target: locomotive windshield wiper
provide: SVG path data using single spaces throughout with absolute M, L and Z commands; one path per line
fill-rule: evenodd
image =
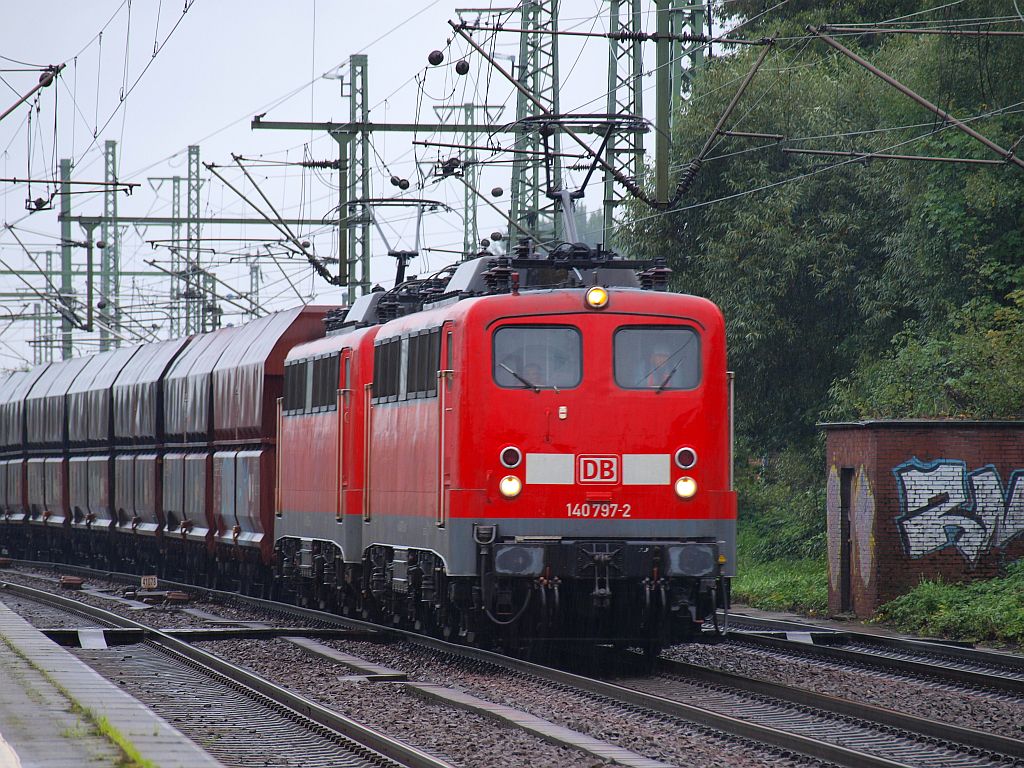
M 658 393 L 662 392 L 667 386 L 672 377 L 679 368 L 683 361 L 682 357 L 671 370 L 656 391 Z
M 669 373 L 669 375 L 665 377 L 665 381 L 659 384 L 656 391 L 660 392 L 664 392 L 672 378 L 683 364 L 683 357 L 680 355 L 679 360 Z M 685 349 L 693 339 L 692 337 L 682 343 L 676 351 L 669 355 L 670 360 Z M 663 366 L 658 366 L 646 376 L 652 376 L 657 369 Z
M 499 363 L 500 367 L 505 370 L 527 387 L 532 389 L 536 392 L 539 393 L 541 387 L 531 382 L 523 376 L 505 364 L 503 363 Z

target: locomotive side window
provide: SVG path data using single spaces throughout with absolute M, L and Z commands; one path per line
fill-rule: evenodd
M 582 373 L 581 335 L 577 328 L 565 326 L 526 326 L 518 325 L 499 328 L 493 336 L 493 376 L 495 383 L 504 388 L 573 388 L 581 382 Z
M 439 367 L 440 337 L 440 328 L 420 332 L 408 338 L 408 349 L 406 375 L 406 398 L 428 397 L 436 395 L 437 371 Z
M 336 408 L 336 394 L 339 384 L 339 354 L 334 354 L 313 360 L 313 383 L 312 402 L 311 406 L 313 410 L 332 410 Z
M 413 333 L 405 338 L 398 337 L 380 341 L 375 344 L 373 401 L 377 403 L 416 399 L 436 396 L 440 353 L 440 329 L 430 329 Z
M 699 384 L 701 375 L 700 338 L 694 329 L 677 326 L 663 326 L 655 327 L 631 326 L 618 329 L 614 337 L 614 355 L 615 379 L 618 386 L 628 389 L 679 390 L 695 389 Z
M 374 352 L 374 375 L 373 388 L 374 402 L 387 402 L 396 400 L 400 392 L 401 372 L 401 338 L 392 338 L 376 344 Z
M 336 393 L 339 385 L 340 363 L 340 355 L 336 353 L 290 363 L 285 366 L 284 394 L 282 408 L 285 415 L 291 415 L 337 409 Z
M 324 380 L 324 361 L 320 359 L 311 360 L 312 376 L 311 409 L 315 411 L 319 410 L 323 398 Z
M 287 365 L 285 369 L 284 394 L 282 410 L 287 413 L 301 413 L 306 407 L 308 361 L 301 361 Z

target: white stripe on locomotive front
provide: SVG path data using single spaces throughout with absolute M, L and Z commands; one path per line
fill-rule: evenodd
M 575 455 L 559 453 L 526 453 L 525 458 L 526 464 L 525 485 L 572 485 L 576 483 L 575 470 Z M 667 454 L 622 454 L 622 485 L 669 485 L 671 481 L 670 472 L 671 456 Z

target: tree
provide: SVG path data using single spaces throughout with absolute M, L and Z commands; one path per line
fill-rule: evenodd
M 729 331 L 731 364 L 737 371 L 738 427 L 755 449 L 773 451 L 811 438 L 830 404 L 832 382 L 849 377 L 908 338 L 906 330 L 939 336 L 949 328 L 950 313 L 975 300 L 992 310 L 1011 305 L 1007 295 L 1024 287 L 1021 253 L 1024 235 L 1024 173 L 1012 166 L 976 166 L 807 159 L 784 154 L 778 145 L 724 137 L 678 210 L 662 214 L 634 206 L 625 238 L 638 257 L 664 255 L 675 271 L 675 288 L 708 296 L 723 308 Z M 974 141 L 954 131 L 861 68 L 816 41 L 805 39 L 780 43 L 764 65 L 726 128 L 785 135 L 787 146 L 992 158 Z M 905 36 L 871 40 L 870 59 L 955 115 L 983 115 L 973 125 L 1006 147 L 1024 133 L 1021 112 L 1003 108 L 1021 101 L 1017 74 L 1024 69 L 1024 40 L 987 41 Z M 757 53 L 748 50 L 714 60 L 699 81 L 674 130 L 674 164 L 679 169 L 698 151 Z M 965 16 L 995 15 L 994 4 L 974 2 Z M 885 5 L 894 15 L 918 9 L 904 3 Z

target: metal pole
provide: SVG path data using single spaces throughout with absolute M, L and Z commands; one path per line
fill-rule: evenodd
M 1024 160 L 1015 156 L 1011 151 L 1005 149 L 991 141 L 961 121 L 925 99 L 909 88 L 893 78 L 816 28 L 809 25 L 807 31 L 819 37 L 825 42 L 926 109 L 951 124 L 959 130 L 978 141 L 1008 162 L 1011 162 L 1024 170 Z
M 201 268 L 199 245 L 201 229 L 198 221 L 200 214 L 200 190 L 202 182 L 200 178 L 200 151 L 198 145 L 189 145 L 188 150 L 187 227 L 186 235 L 187 239 L 186 257 L 189 263 L 185 300 L 186 314 L 185 329 L 186 335 L 206 331 L 204 318 L 201 310 L 206 304 L 206 298 L 203 294 L 202 278 L 200 273 L 193 271 L 193 267 Z
M 53 322 L 54 318 L 52 314 L 48 314 L 44 320 L 44 330 L 43 335 L 46 340 L 44 352 L 42 359 L 47 362 L 52 362 L 53 358 Z M 46 268 L 51 278 L 54 274 L 53 265 L 53 251 L 46 251 Z M 61 303 L 64 303 L 63 286 L 61 292 Z
M 61 230 L 61 287 L 62 301 L 68 302 L 73 291 L 72 282 L 72 259 L 71 214 L 71 193 L 70 189 L 71 159 L 61 159 L 59 164 L 61 184 L 60 190 Z M 73 342 L 72 331 L 73 325 L 70 318 L 64 313 L 61 320 L 61 339 L 62 359 L 67 360 L 73 356 Z
M 617 113 L 618 108 L 618 52 L 619 44 L 614 35 L 620 31 L 620 0 L 610 0 L 609 19 L 609 31 L 607 77 L 607 90 L 606 111 L 609 115 Z M 606 171 L 603 180 L 603 233 L 602 242 L 609 243 L 614 226 L 614 215 L 616 203 L 614 181 L 614 177 Z M 606 146 L 606 161 L 612 166 L 615 162 L 617 137 L 611 135 Z
M 174 339 L 182 336 L 183 314 L 180 300 L 181 292 L 178 280 L 172 279 L 170 283 L 171 314 L 171 335 Z M 180 245 L 181 235 L 181 176 L 173 176 L 172 181 L 172 215 L 175 220 L 171 230 L 171 235 L 176 245 Z M 171 249 L 172 259 L 171 270 L 177 274 L 181 269 L 181 261 L 179 249 Z
M 32 317 L 33 329 L 33 338 L 35 342 L 32 346 L 32 351 L 33 365 L 39 365 L 42 361 L 41 354 L 42 328 L 42 317 L 41 304 L 36 302 L 32 305 L 34 313 Z
M 120 281 L 119 268 L 119 247 L 120 235 L 119 226 L 116 222 L 117 214 L 117 191 L 113 186 L 106 186 L 104 193 L 104 222 L 102 228 L 102 238 L 105 244 L 101 261 L 101 297 L 104 307 L 101 311 L 100 352 L 119 346 L 120 306 L 119 285 Z M 104 150 L 105 180 L 109 185 L 116 182 L 117 176 L 116 162 L 117 144 L 116 140 L 106 140 Z
M 671 40 L 667 37 L 670 32 L 670 0 L 655 0 L 657 18 L 656 29 L 659 36 L 656 45 L 656 70 L 655 91 L 656 97 L 655 134 L 655 200 L 659 203 L 668 203 L 670 145 L 670 108 L 672 99 L 670 59 L 671 53 Z
M 348 301 L 353 303 L 358 296 L 370 292 L 370 220 L 364 203 L 359 205 L 359 221 L 350 222 L 347 232 L 349 256 L 352 265 L 348 274 Z M 348 180 L 349 186 L 348 201 L 361 201 L 371 197 L 369 130 L 361 128 L 353 135 L 349 145 Z M 349 58 L 350 84 L 349 112 L 351 121 L 365 125 L 369 119 L 368 84 L 368 57 L 364 54 L 355 54 Z M 357 281 L 354 266 L 359 264 L 359 273 Z
M 93 310 L 94 302 L 93 285 L 94 281 L 93 234 L 96 224 L 82 224 L 87 233 L 86 245 L 87 251 L 87 287 L 86 292 L 87 314 L 85 332 L 92 332 L 94 327 L 94 322 Z
M 338 280 L 341 285 L 349 282 L 351 273 L 350 266 L 349 239 L 347 229 L 349 191 L 348 176 L 348 159 L 352 142 L 351 135 L 332 134 L 339 144 L 339 168 L 338 173 L 339 185 L 338 194 L 339 198 L 338 217 L 338 267 L 339 271 Z
M 638 36 L 642 31 L 642 12 L 640 0 L 610 0 L 609 25 L 608 88 L 606 110 L 607 114 L 632 118 L 643 115 L 642 94 L 642 71 L 643 66 L 642 43 Z M 609 129 L 604 157 L 608 167 L 614 168 L 635 181 L 643 177 L 644 149 L 644 134 Z M 615 185 L 615 177 L 606 167 L 604 175 L 603 216 L 603 243 L 608 244 L 613 240 L 616 225 L 615 212 L 628 196 L 624 189 Z
M 475 254 L 479 244 L 478 218 L 477 214 L 478 208 L 475 203 L 471 189 L 468 185 L 464 190 L 464 227 L 463 260 L 471 258 L 471 254 Z M 466 150 L 463 172 L 470 184 L 476 187 L 479 174 L 476 151 L 471 149 Z M 469 125 L 474 121 L 476 104 L 463 104 L 463 116 L 465 124 Z M 471 145 L 475 143 L 477 137 L 467 130 L 466 144 Z M 404 277 L 404 260 L 400 260 L 400 270 Z M 485 120 L 487 116 L 487 109 L 484 105 Z

